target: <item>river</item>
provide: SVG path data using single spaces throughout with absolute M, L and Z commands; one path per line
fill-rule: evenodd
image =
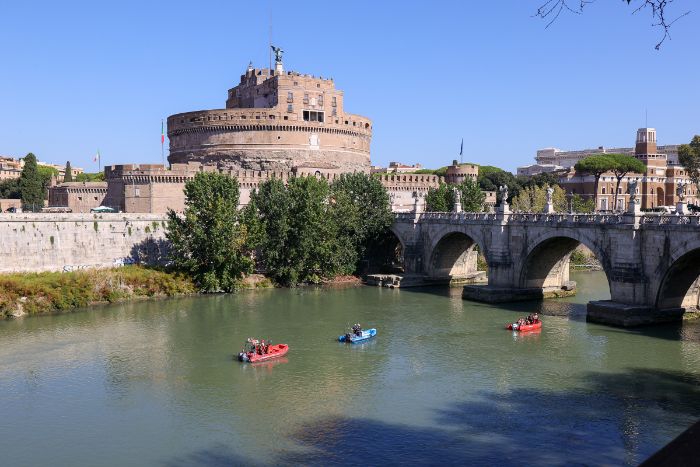
M 102 306 L 79 312 L 0 322 L 0 464 L 9 466 L 236 465 L 347 465 L 434 464 L 506 465 L 637 464 L 700 418 L 700 323 L 630 330 L 585 323 L 585 302 L 609 297 L 604 273 L 572 273 L 579 284 L 578 297 L 493 307 L 461 300 L 458 289 L 300 288 Z M 244 340 L 251 335 L 290 344 L 289 356 L 278 362 L 253 365 L 233 361 Z M 536 309 L 544 313 L 541 333 L 517 335 L 503 329 L 504 324 Z M 345 327 L 355 322 L 378 329 L 378 337 L 364 344 L 346 345 L 335 340 Z

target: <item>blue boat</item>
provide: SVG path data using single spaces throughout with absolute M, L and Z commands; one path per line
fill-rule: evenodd
M 338 340 L 341 342 L 347 342 L 356 343 L 365 341 L 377 335 L 377 331 L 374 327 L 366 330 L 360 331 L 360 335 L 355 334 L 353 333 L 349 333 L 339 336 Z

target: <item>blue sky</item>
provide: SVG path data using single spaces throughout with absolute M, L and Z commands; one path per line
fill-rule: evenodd
M 104 163 L 160 162 L 160 121 L 168 115 L 186 111 L 225 107 L 226 90 L 235 85 L 251 59 L 257 67 L 268 64 L 268 26 L 272 6 L 273 42 L 284 48 L 286 69 L 335 78 L 336 86 L 345 92 L 345 110 L 370 117 L 374 122 L 372 163 L 384 165 L 393 160 L 439 167 L 457 157 L 461 138 L 465 140 L 464 160 L 511 169 L 532 162 L 536 149 L 549 146 L 572 149 L 633 144 L 636 128 L 644 126 L 647 108 L 649 125 L 657 128 L 660 143 L 686 143 L 700 130 L 700 63 L 697 59 L 700 42 L 700 6 L 691 0 L 676 0 L 668 9 L 672 15 L 696 8 L 672 27 L 672 38 L 658 52 L 653 48 L 661 34 L 646 10 L 636 14 L 621 1 L 598 0 L 581 15 L 564 14 L 550 27 L 532 15 L 544 0 L 353 2 L 263 0 L 259 1 L 149 2 L 128 0 L 119 2 L 7 2 L 0 9 L 0 154 L 20 156 L 32 151 L 42 160 L 98 170 L 91 158 L 99 147 Z

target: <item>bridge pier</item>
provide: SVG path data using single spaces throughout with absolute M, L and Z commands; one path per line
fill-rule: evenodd
M 587 304 L 587 321 L 597 323 L 623 327 L 630 327 L 681 321 L 686 310 L 683 308 L 676 308 L 661 310 L 657 308 L 645 306 L 625 304 L 609 300 L 603 301 L 592 301 Z
M 508 287 L 502 287 L 487 285 L 468 285 L 464 286 L 462 294 L 463 299 L 488 303 L 502 303 L 531 300 L 538 300 L 550 298 L 560 298 L 576 295 L 576 283 L 570 280 L 568 284 L 559 288 L 553 287 L 532 287 L 528 288 Z

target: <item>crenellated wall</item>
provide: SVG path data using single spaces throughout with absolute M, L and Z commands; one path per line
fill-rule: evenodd
M 0 272 L 11 272 L 66 271 L 78 269 L 100 267 L 113 267 L 133 262 L 136 256 L 147 254 L 153 255 L 165 236 L 166 217 L 162 215 L 146 214 L 29 214 L 0 214 Z

